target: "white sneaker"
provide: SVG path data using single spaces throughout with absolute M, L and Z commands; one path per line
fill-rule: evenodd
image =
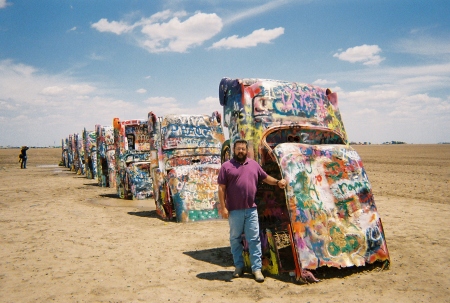
M 253 274 L 255 278 L 255 281 L 260 282 L 264 282 L 264 278 L 265 279 L 261 271 L 262 270 L 256 270 L 258 271 L 254 271 Z

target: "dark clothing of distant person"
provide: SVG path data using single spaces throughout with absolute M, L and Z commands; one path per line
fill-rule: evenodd
M 30 148 L 25 146 L 23 147 L 22 147 L 20 156 L 19 156 L 21 160 L 21 169 L 26 169 L 27 155 L 27 150 Z

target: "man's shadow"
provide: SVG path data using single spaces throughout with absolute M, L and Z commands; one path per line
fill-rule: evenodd
M 201 250 L 182 252 L 185 254 L 197 260 L 205 262 L 223 267 L 229 267 L 233 266 L 233 261 L 229 246 L 227 247 L 223 247 Z M 232 272 L 234 271 L 225 271 L 207 272 L 197 274 L 198 278 L 212 281 L 216 281 L 231 282 Z

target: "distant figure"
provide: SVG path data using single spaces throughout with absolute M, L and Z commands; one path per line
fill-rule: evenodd
M 21 164 L 21 169 L 26 169 L 27 155 L 27 150 L 30 148 L 26 146 L 22 146 L 21 152 L 19 156 Z

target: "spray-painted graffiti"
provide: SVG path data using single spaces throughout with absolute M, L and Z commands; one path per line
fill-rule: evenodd
M 249 141 L 249 155 L 258 161 L 258 149 L 263 133 L 270 127 L 277 125 L 296 127 L 305 126 L 315 127 L 330 130 L 347 142 L 347 137 L 337 104 L 337 94 L 325 89 L 307 84 L 270 80 L 248 79 L 233 79 L 223 78 L 220 84 L 219 91 L 220 102 L 224 109 L 224 125 L 228 127 L 231 143 L 240 137 Z
M 150 160 L 149 162 L 150 142 L 148 132 L 147 120 L 128 120 L 120 121 L 119 118 L 113 118 L 115 155 L 116 175 L 116 187 L 118 195 L 122 198 L 135 199 L 146 199 L 153 196 L 152 179 L 149 178 L 150 172 Z
M 149 198 L 153 196 L 153 191 L 152 182 L 150 176 L 150 164 L 148 161 L 144 162 L 140 162 L 136 161 L 137 162 L 132 162 L 128 165 L 126 169 L 128 178 L 129 178 L 128 182 L 132 197 L 136 199 L 145 199 Z
M 88 179 L 95 179 L 97 176 L 97 140 L 95 131 L 88 131 L 84 128 L 83 134 L 84 150 L 84 154 L 85 174 Z
M 274 150 L 283 175 L 289 184 L 286 197 L 289 202 L 290 223 L 292 227 L 298 256 L 303 268 L 312 269 L 322 266 L 344 267 L 354 265 L 361 266 L 372 260 L 388 260 L 388 254 L 379 216 L 374 201 L 370 184 L 359 157 L 350 146 L 330 145 L 280 144 Z
M 162 122 L 161 127 L 161 135 L 163 148 L 167 149 L 172 148 L 176 148 L 181 149 L 181 148 L 204 147 L 220 147 L 221 141 L 216 139 L 218 127 L 211 122 L 211 117 L 201 115 L 193 116 L 185 115 L 187 116 L 172 116 L 168 115 Z
M 263 251 L 262 261 L 263 269 L 275 274 L 284 271 L 295 272 L 296 278 L 317 281 L 309 270 L 324 266 L 344 267 L 356 265 L 360 266 L 377 261 L 390 262 L 380 218 L 376 209 L 371 187 L 358 154 L 350 147 L 338 107 L 337 94 L 322 88 L 306 84 L 270 80 L 248 79 L 231 79 L 223 78 L 219 87 L 220 102 L 224 109 L 224 124 L 228 127 L 230 140 L 224 143 L 222 150 L 222 162 L 231 157 L 231 145 L 238 139 L 247 139 L 249 148 L 248 156 L 258 161 L 266 172 L 277 179 L 284 178 L 289 182 L 285 190 L 265 184 L 259 185 L 256 198 L 257 203 Z
M 84 164 L 84 150 L 82 136 L 81 137 L 78 133 L 74 133 L 71 139 L 72 156 L 72 163 L 71 170 L 78 174 L 79 175 L 84 175 L 85 171 L 83 170 L 85 169 Z
M 84 144 L 83 135 L 77 134 L 75 134 L 76 148 L 78 156 L 78 162 L 79 162 L 78 166 L 79 168 L 77 172 L 78 175 L 85 175 L 85 153 Z
M 106 126 L 96 125 L 97 147 L 97 171 L 98 185 L 102 187 L 109 187 L 116 188 L 115 163 L 114 135 L 113 126 Z
M 76 152 L 75 135 L 75 134 L 71 135 L 69 135 L 69 150 L 71 157 L 71 163 L 70 170 L 76 172 L 78 169 L 78 157 Z M 76 160 L 75 161 L 75 156 L 77 156 Z
M 212 116 L 204 115 L 170 115 L 158 118 L 154 113 L 149 112 L 149 123 L 151 170 L 155 195 L 156 208 L 158 215 L 165 219 L 171 219 L 174 215 L 178 222 L 187 222 L 216 219 L 220 219 L 217 186 L 217 177 L 220 166 L 220 147 L 224 140 L 223 132 L 220 122 L 220 116 L 216 111 Z
M 67 137 L 66 139 L 62 139 L 61 143 L 62 151 L 62 157 L 61 162 L 63 167 L 70 168 L 69 157 L 69 140 Z

